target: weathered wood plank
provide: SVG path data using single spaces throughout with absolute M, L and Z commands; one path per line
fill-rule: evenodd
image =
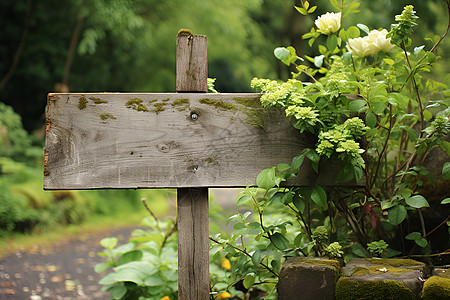
M 178 233 L 178 272 L 179 284 L 178 297 L 180 300 L 201 299 L 209 299 L 209 242 L 208 209 L 208 188 L 177 188 L 177 211 Z
M 314 140 L 298 133 L 280 111 L 263 109 L 259 105 L 260 94 L 197 94 L 193 93 L 151 94 L 104 93 L 100 94 L 48 94 L 47 135 L 45 150 L 44 189 L 152 188 L 203 187 L 239 187 L 255 184 L 255 178 L 260 171 L 282 162 L 287 163 L 304 148 L 313 146 Z M 322 176 L 318 178 L 312 169 L 306 167 L 292 185 L 311 186 L 317 184 L 334 185 L 337 169 L 335 163 L 323 166 Z
M 177 57 L 176 78 L 176 92 L 207 92 L 207 37 L 204 35 L 179 35 L 177 38 L 177 48 L 176 53 Z

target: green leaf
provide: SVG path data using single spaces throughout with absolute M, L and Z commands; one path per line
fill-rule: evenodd
M 360 100 L 356 100 L 350 101 L 348 107 L 350 111 L 357 112 L 361 112 L 365 106 L 366 105 L 366 101 L 364 100 L 358 99 Z
M 443 142 L 439 144 L 440 148 L 445 151 L 447 155 L 450 155 L 450 142 L 444 141 Z M 448 177 L 447 179 L 449 179 Z
M 291 166 L 287 164 L 281 163 L 277 165 L 277 169 L 281 172 L 285 171 L 291 168 Z
M 366 115 L 366 124 L 371 128 L 375 128 L 377 124 L 376 116 L 372 112 L 368 112 Z
M 160 275 L 156 274 L 150 276 L 145 279 L 144 284 L 146 286 L 159 286 L 165 283 L 163 279 L 162 279 Z
M 326 209 L 327 207 L 327 196 L 325 190 L 320 186 L 316 186 L 312 192 L 311 195 L 311 199 L 320 207 Z
M 330 52 L 332 52 L 336 49 L 338 42 L 337 36 L 335 34 L 331 34 L 329 35 L 328 35 L 326 43 L 327 43 L 327 47 Z
M 296 6 L 294 6 L 297 11 L 303 15 L 307 15 L 307 11 L 303 8 Z
M 293 199 L 293 203 L 296 208 L 301 212 L 303 212 L 305 208 L 305 204 L 303 199 L 299 196 L 297 194 L 295 195 L 294 195 Z
M 109 268 L 112 267 L 112 262 L 110 261 L 105 261 L 107 262 L 103 262 L 96 265 L 94 269 L 96 273 L 101 273 L 105 271 Z
M 357 27 L 366 33 L 369 34 L 370 30 L 369 30 L 368 26 L 367 26 L 363 24 L 360 23 L 356 25 Z
M 237 202 L 236 205 L 237 206 L 241 205 L 247 202 L 252 199 L 252 196 L 248 195 L 243 195 L 245 196 L 240 197 Z
M 120 265 L 133 261 L 137 261 L 141 259 L 143 255 L 143 252 L 140 250 L 134 250 L 124 254 L 118 259 L 117 264 Z
M 429 205 L 426 199 L 421 195 L 416 195 L 411 197 L 410 197 L 405 200 L 406 204 L 407 204 L 412 207 L 416 208 L 429 207 Z
M 337 0 L 330 0 L 330 3 L 338 10 L 340 10 L 340 7 Z
M 418 232 L 413 232 L 411 233 L 406 236 L 405 235 L 405 239 L 412 240 L 416 240 L 421 238 L 423 236 Z
M 395 202 L 386 200 L 383 200 L 381 203 L 381 209 L 384 210 L 388 209 L 395 206 L 396 205 L 398 205 Z
M 436 55 L 432 52 L 427 52 L 427 57 L 429 62 L 432 63 L 436 62 Z
M 255 266 L 258 266 L 265 257 L 266 253 L 266 250 L 260 249 L 254 252 L 252 256 L 252 261 Z
M 107 249 L 111 250 L 117 245 L 118 241 L 119 240 L 115 237 L 110 237 L 112 238 L 105 238 L 100 241 L 101 246 L 102 246 Z
M 281 233 L 277 232 L 273 234 L 272 234 L 270 239 L 272 243 L 277 249 L 282 250 L 287 250 L 285 249 L 289 248 L 289 242 Z
M 373 111 L 375 114 L 379 115 L 383 114 L 386 108 L 387 108 L 385 103 L 381 101 L 372 101 L 371 104 Z
M 432 115 L 430 111 L 425 109 L 423 112 L 424 119 L 427 121 L 431 120 L 433 116 Z
M 266 169 L 259 173 L 256 180 L 256 183 L 258 187 L 268 190 L 276 185 L 276 180 L 274 167 L 270 169 Z
M 280 60 L 284 60 L 288 59 L 290 55 L 290 51 L 284 47 L 278 47 L 274 50 L 274 54 L 276 58 Z
M 300 155 L 295 157 L 294 157 L 292 161 L 292 167 L 291 165 L 292 171 L 293 172 L 297 174 L 304 160 L 305 156 L 306 155 Z
M 417 139 L 418 135 L 417 134 L 411 127 L 407 126 L 400 126 L 401 129 L 405 130 L 408 134 L 411 142 L 415 143 Z
M 450 179 L 450 162 L 445 162 L 442 170 L 442 174 L 444 179 Z
M 317 8 L 317 6 L 314 6 L 312 7 L 308 10 L 309 15 L 310 14 L 311 14 L 315 12 Z
M 388 58 L 384 58 L 383 61 L 387 63 L 388 65 L 392 65 L 396 62 L 393 60 Z
M 354 177 L 354 169 L 352 165 L 350 164 L 346 164 L 338 173 L 336 181 L 338 183 L 344 183 L 349 181 L 353 179 Z
M 120 284 L 113 286 L 113 288 L 111 290 L 111 297 L 114 299 L 122 299 L 125 294 L 127 293 L 127 289 L 124 284 Z
M 428 244 L 427 240 L 424 238 L 419 238 L 421 239 L 417 239 L 415 240 L 416 244 L 423 248 L 425 248 Z
M 348 37 L 349 38 L 356 38 L 360 36 L 360 30 L 355 26 L 351 26 L 351 28 L 350 26 L 346 32 Z
M 450 204 L 450 198 L 446 198 L 442 200 L 440 204 Z
M 254 273 L 251 273 L 247 274 L 243 281 L 243 284 L 246 289 L 250 289 L 254 283 L 255 281 L 255 275 Z
M 390 223 L 394 225 L 398 225 L 403 222 L 403 221 L 406 217 L 407 213 L 406 208 L 402 205 L 398 205 L 393 207 L 388 210 L 388 219 Z
M 303 4 L 303 6 L 307 11 L 309 7 L 309 2 L 307 1 L 306 0 Z

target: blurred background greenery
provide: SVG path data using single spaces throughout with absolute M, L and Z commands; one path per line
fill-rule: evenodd
M 196 34 L 208 35 L 208 57 L 209 77 L 217 78 L 216 89 L 222 92 L 250 92 L 249 83 L 253 76 L 275 79 L 288 79 L 291 71 L 273 57 L 274 47 L 294 45 L 299 54 L 307 52 L 310 57 L 314 55 L 300 37 L 312 26 L 312 21 L 296 12 L 293 5 L 300 5 L 300 0 L 91 0 L 0 0 L 0 223 L 0 239 L 14 234 L 49 230 L 59 224 L 79 224 L 93 215 L 118 216 L 143 214 L 143 207 L 138 199 L 146 197 L 151 208 L 158 214 L 167 214 L 171 208 L 169 199 L 174 197 L 174 191 L 84 191 L 46 192 L 42 191 L 42 170 L 45 118 L 46 94 L 50 92 L 102 92 L 107 91 L 170 92 L 175 90 L 175 38 L 179 28 L 189 28 Z M 448 17 L 444 0 L 374 0 L 361 2 L 361 12 L 353 17 L 352 24 L 363 23 L 372 28 L 388 28 L 406 4 L 413 4 L 420 19 L 415 33 L 417 45 L 426 44 L 425 38 L 444 33 Z M 332 9 L 327 1 L 310 0 L 313 5 L 319 4 L 316 16 Z M 448 59 L 440 64 L 439 76 L 448 76 Z M 448 38 L 438 54 L 450 53 Z

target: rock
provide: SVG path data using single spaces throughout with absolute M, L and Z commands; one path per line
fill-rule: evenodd
M 339 261 L 320 258 L 296 257 L 287 260 L 283 265 L 280 274 L 278 286 L 278 300 L 306 299 L 317 300 L 326 299 L 334 299 L 335 289 L 335 284 L 341 268 Z
M 441 300 L 450 299 L 450 278 L 443 277 L 437 276 L 433 276 L 426 280 L 423 287 L 422 296 L 423 300 Z
M 353 299 L 410 299 L 419 298 L 422 288 L 424 280 L 429 274 L 429 267 L 423 263 L 408 259 L 352 259 L 343 269 L 344 274 L 339 280 L 336 287 L 336 300 L 344 299 L 346 300 Z
M 432 276 L 437 276 L 445 278 L 450 279 L 450 269 L 448 268 L 434 268 L 433 273 L 432 271 Z

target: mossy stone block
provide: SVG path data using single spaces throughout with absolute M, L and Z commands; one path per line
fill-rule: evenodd
M 450 278 L 448 278 L 437 276 L 433 276 L 425 281 L 423 288 L 422 295 L 422 299 L 427 300 L 446 300 L 450 299 Z
M 280 274 L 278 286 L 278 299 L 281 300 L 304 299 L 318 300 L 327 299 L 334 299 L 335 293 L 335 285 L 341 268 L 340 261 L 320 258 L 314 258 L 296 257 L 287 260 L 283 265 Z
M 445 278 L 450 279 L 450 269 L 448 268 L 434 268 L 432 274 L 432 276 L 437 276 Z
M 343 269 L 344 275 L 339 279 L 336 289 L 336 297 L 338 300 L 343 299 L 411 299 L 419 298 L 422 288 L 424 279 L 429 275 L 429 267 L 423 263 L 408 259 L 352 259 Z

